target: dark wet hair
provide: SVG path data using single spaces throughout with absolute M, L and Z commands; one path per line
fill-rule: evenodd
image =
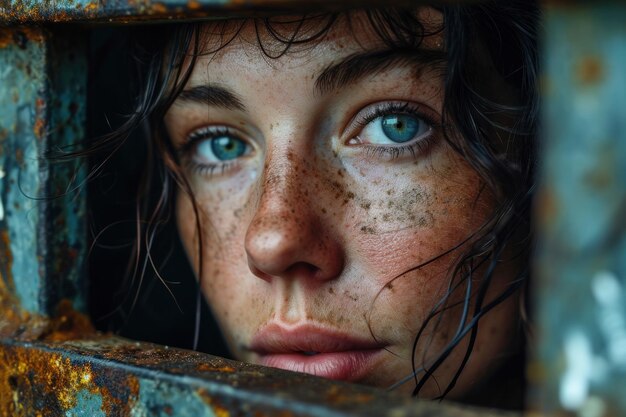
M 456 373 L 441 391 L 441 399 L 454 387 L 472 352 L 481 317 L 527 284 L 529 275 L 527 258 L 532 240 L 530 234 L 530 208 L 535 182 L 537 111 L 537 35 L 539 12 L 536 2 L 516 0 L 512 1 L 489 1 L 468 5 L 435 6 L 444 16 L 443 30 L 446 56 L 443 125 L 446 140 L 479 174 L 483 182 L 483 191 L 492 193 L 496 202 L 494 211 L 480 229 L 465 241 L 435 258 L 404 272 L 394 280 L 444 256 L 464 250 L 450 275 L 447 293 L 432 309 L 415 338 L 413 356 L 414 396 L 465 337 L 469 338 L 463 359 Z M 141 199 L 137 209 L 138 232 L 132 276 L 141 275 L 141 256 L 149 257 L 152 241 L 163 219 L 171 217 L 173 197 L 178 188 L 193 197 L 191 188 L 178 166 L 176 153 L 167 137 L 163 122 L 165 114 L 189 78 L 196 57 L 201 53 L 201 23 L 185 23 L 140 29 L 133 35 L 138 89 L 133 112 L 119 129 L 89 144 L 90 151 L 116 149 L 134 130 L 143 129 L 149 157 L 141 194 L 148 197 L 150 184 L 159 186 L 157 200 Z M 260 47 L 269 58 L 278 58 L 295 45 L 303 45 L 320 40 L 340 17 L 350 17 L 350 11 L 294 17 L 295 29 L 285 32 L 284 24 L 269 17 L 253 19 Z M 413 9 L 366 9 L 366 15 L 372 28 L 388 47 L 409 52 L 419 47 L 427 33 Z M 458 328 L 451 341 L 425 369 L 418 369 L 415 349 L 430 324 L 436 331 L 442 312 L 459 305 L 462 312 Z M 501 293 L 491 300 L 485 300 L 495 268 L 502 259 L 505 247 L 521 258 L 522 268 Z M 246 21 L 213 22 L 215 30 L 222 35 L 221 48 L 233 40 Z M 503 95 L 484 75 L 498 73 L 508 93 Z M 202 277 L 202 234 L 199 232 L 199 277 Z M 199 231 L 198 206 L 192 198 Z M 452 294 L 462 293 L 461 301 L 452 301 Z

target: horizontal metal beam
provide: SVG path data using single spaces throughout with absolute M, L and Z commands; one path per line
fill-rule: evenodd
M 166 416 L 187 417 L 266 416 L 347 417 L 351 416 L 394 417 L 427 416 L 450 417 L 513 417 L 521 414 L 490 411 L 455 405 L 413 400 L 400 395 L 357 385 L 331 381 L 306 375 L 232 361 L 204 354 L 131 341 L 115 337 L 95 335 L 89 338 L 59 343 L 0 340 L 0 414 L 16 417 L 29 416 L 36 411 L 43 415 L 104 417 L 109 416 Z
M 343 0 L 339 2 L 334 0 L 157 0 L 45 0 L 0 0 L 0 24 L 35 22 L 116 22 L 120 23 L 218 18 L 255 15 L 284 12 L 303 11 L 338 10 L 353 7 L 376 6 L 390 6 L 390 0 Z M 405 0 L 392 0 L 394 5 L 415 5 L 417 1 Z

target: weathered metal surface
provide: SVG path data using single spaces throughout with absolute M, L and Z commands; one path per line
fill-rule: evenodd
M 545 77 L 543 82 L 545 122 L 541 193 L 537 207 L 538 225 L 541 233 L 535 281 L 538 298 L 537 322 L 539 333 L 538 353 L 528 373 L 535 385 L 530 405 L 551 414 L 593 417 L 626 415 L 626 70 L 626 4 L 587 2 L 575 5 L 551 4 L 546 13 L 544 52 Z
M 364 6 L 364 0 L 343 0 L 339 2 L 335 0 L 44 0 L 0 0 L 0 23 L 49 22 L 83 21 L 96 22 L 118 22 L 204 18 L 266 13 L 297 9 L 303 11 L 318 11 L 322 9 L 340 9 L 350 7 Z M 366 4 L 372 6 L 389 6 L 388 0 L 368 0 Z M 415 0 L 396 0 L 394 4 L 415 4 Z
M 173 416 L 181 417 L 274 416 L 346 417 L 351 416 L 400 417 L 409 416 L 471 417 L 512 416 L 519 415 L 416 400 L 366 387 L 320 379 L 305 375 L 231 361 L 199 353 L 174 349 L 107 336 L 92 337 L 60 344 L 42 342 L 0 341 L 0 416 L 22 417 L 35 415 L 37 411 L 43 416 Z
M 86 232 L 84 218 L 85 206 L 83 196 L 70 190 L 86 176 L 76 163 L 54 165 L 43 157 L 45 151 L 83 140 L 85 113 L 85 92 L 86 66 L 81 38 L 75 34 L 59 32 L 52 34 L 42 28 L 0 28 L 0 134 L 0 262 L 0 303 L 22 318 L 26 315 L 43 316 L 54 314 L 58 304 L 64 299 L 71 299 L 74 307 L 80 310 L 85 310 L 85 262 Z

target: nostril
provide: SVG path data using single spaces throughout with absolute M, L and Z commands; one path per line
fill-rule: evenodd
M 297 262 L 292 265 L 285 271 L 285 275 L 292 276 L 306 276 L 316 278 L 319 274 L 320 268 L 312 264 L 305 262 Z

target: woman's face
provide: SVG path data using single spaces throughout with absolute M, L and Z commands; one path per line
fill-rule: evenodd
M 181 190 L 177 202 L 177 218 L 181 239 L 201 281 L 202 289 L 236 358 L 249 362 L 386 388 L 411 373 L 414 339 L 423 321 L 448 290 L 451 272 L 467 244 L 420 268 L 415 268 L 465 242 L 483 224 L 493 204 L 478 175 L 442 138 L 441 120 L 444 72 L 442 35 L 427 36 L 418 52 L 410 55 L 390 52 L 361 17 L 354 16 L 351 29 L 339 20 L 322 40 L 294 46 L 280 58 L 270 58 L 260 49 L 253 23 L 247 23 L 233 41 L 216 52 L 199 57 L 187 86 L 166 115 L 166 125 L 196 199 L 201 232 L 196 229 L 196 213 L 190 196 Z M 488 377 L 494 357 L 509 347 L 515 314 L 514 302 L 507 302 L 483 319 L 473 355 L 452 395 L 459 397 Z M 414 351 L 417 367 L 432 363 L 459 327 L 460 307 L 442 313 L 438 329 L 429 326 Z M 464 342 L 434 375 L 440 386 L 446 387 L 464 355 Z M 224 39 L 216 26 L 207 26 L 202 43 L 208 49 L 216 49 Z M 428 31 L 441 25 L 441 16 L 427 9 L 419 13 Z M 502 289 L 510 274 L 498 271 L 492 290 Z M 270 54 L 281 48 L 260 33 Z M 427 397 L 439 394 L 434 382 L 425 387 Z M 449 298 L 449 303 L 463 299 L 464 287 Z M 199 231 L 203 240 L 200 259 Z M 410 382 L 401 389 L 413 390 Z M 284 24 L 287 32 L 295 26 Z

